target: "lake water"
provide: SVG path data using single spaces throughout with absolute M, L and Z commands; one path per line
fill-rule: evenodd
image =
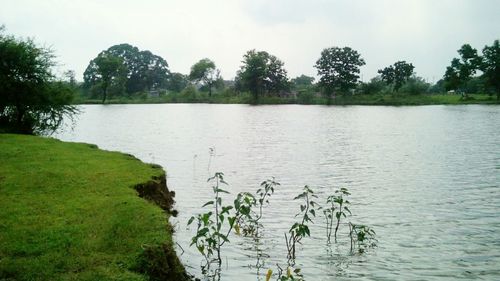
M 272 197 L 263 217 L 263 243 L 259 247 L 264 255 L 265 267 L 255 268 L 256 247 L 252 239 L 233 236 L 223 249 L 223 266 L 221 280 L 263 280 L 268 267 L 276 271 L 276 263 L 286 265 L 286 250 L 283 233 L 291 226 L 300 207 L 293 199 L 307 183 L 318 195 L 321 202 L 338 187 L 347 187 L 352 194 L 350 198 L 353 215 L 350 220 L 372 226 L 377 233 L 378 247 L 363 255 L 350 256 L 343 246 L 326 246 L 323 218 L 320 214 L 311 228 L 312 237 L 305 239 L 297 251 L 297 267 L 301 268 L 306 280 L 500 280 L 500 106 L 457 106 L 381 107 L 354 106 L 340 107 L 288 105 L 265 106 L 189 104 L 164 104 L 160 105 L 92 105 L 80 107 L 83 111 L 73 129 L 56 134 L 62 140 L 95 143 L 101 148 L 131 153 L 144 161 L 158 163 L 167 170 L 169 188 L 176 192 L 176 207 L 181 214 L 174 220 L 181 259 L 190 272 L 199 276 L 201 259 L 196 250 L 188 246 L 195 229 L 186 229 L 187 218 L 201 211 L 201 205 L 211 198 L 211 189 L 205 180 L 215 171 L 223 171 L 231 193 L 226 202 L 241 191 L 255 192 L 262 180 L 273 177 L 282 184 Z M 215 157 L 210 157 L 209 148 L 215 148 Z

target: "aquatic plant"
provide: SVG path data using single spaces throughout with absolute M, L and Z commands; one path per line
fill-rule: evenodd
M 209 178 L 207 182 L 214 182 L 212 188 L 214 199 L 205 203 L 202 208 L 210 206 L 213 208 L 206 212 L 189 218 L 188 225 L 197 219 L 197 227 L 195 236 L 192 239 L 190 246 L 194 245 L 206 260 L 205 269 L 208 270 L 211 263 L 216 262 L 221 265 L 221 248 L 225 243 L 229 241 L 228 237 L 235 226 L 241 219 L 250 217 L 251 208 L 255 203 L 255 199 L 253 195 L 249 193 L 239 193 L 234 201 L 234 205 L 228 205 L 224 206 L 220 193 L 230 193 L 226 190 L 221 188 L 221 185 L 229 185 L 224 180 L 224 174 L 218 171 L 214 176 Z M 227 221 L 227 227 L 224 227 L 224 221 Z M 214 254 L 217 256 L 213 259 Z
M 285 232 L 285 238 L 287 250 L 287 256 L 288 260 L 293 262 L 296 257 L 296 244 L 300 242 L 303 238 L 310 235 L 309 223 L 313 223 L 312 218 L 316 216 L 316 210 L 314 210 L 320 206 L 316 202 L 311 199 L 318 198 L 311 189 L 307 185 L 303 188 L 303 192 L 294 198 L 294 200 L 302 199 L 304 203 L 300 205 L 300 212 L 295 217 L 301 216 L 301 222 L 295 222 L 289 230 L 289 237 Z
M 229 239 L 230 234 L 234 231 L 238 235 L 242 235 L 246 237 L 251 237 L 256 244 L 257 258 L 257 275 L 260 275 L 259 270 L 265 264 L 260 262 L 261 253 L 257 246 L 262 235 L 258 230 L 264 227 L 260 222 L 264 214 L 264 207 L 269 204 L 269 199 L 274 193 L 276 187 L 280 185 L 274 178 L 262 182 L 255 194 L 244 192 L 238 193 L 232 205 L 223 205 L 222 193 L 230 194 L 222 186 L 227 185 L 223 173 L 218 172 L 207 180 L 212 184 L 213 199 L 205 203 L 201 208 L 208 208 L 206 212 L 190 218 L 188 225 L 192 224 L 196 219 L 197 225 L 196 233 L 192 238 L 191 246 L 195 245 L 205 259 L 205 263 L 202 267 L 202 271 L 207 277 L 211 264 L 216 262 L 218 266 L 214 275 L 220 277 L 221 263 L 221 248 Z M 337 234 L 341 225 L 349 225 L 350 251 L 351 255 L 355 253 L 362 254 L 369 248 L 375 247 L 377 243 L 374 230 L 370 227 L 365 225 L 342 222 L 342 218 L 347 219 L 348 215 L 351 215 L 350 202 L 347 198 L 350 194 L 347 188 L 339 188 L 334 194 L 327 197 L 325 209 L 315 202 L 317 196 L 310 187 L 306 185 L 300 194 L 292 200 L 300 201 L 300 211 L 294 216 L 299 218 L 284 235 L 287 252 L 287 266 L 282 268 L 277 264 L 277 281 L 292 280 L 304 280 L 299 267 L 294 269 L 297 252 L 297 244 L 301 244 L 303 238 L 311 236 L 310 225 L 314 223 L 317 211 L 323 210 L 326 222 L 326 242 L 330 244 L 332 233 L 337 243 Z M 267 281 L 273 276 L 273 271 L 269 269 L 265 277 Z
M 349 208 L 350 202 L 345 198 L 350 195 L 350 194 L 347 188 L 341 188 L 336 190 L 334 195 L 330 195 L 327 199 L 326 204 L 327 202 L 328 207 L 323 210 L 325 216 L 326 222 L 326 231 L 327 243 L 331 243 L 331 236 L 333 229 L 334 222 L 334 218 L 336 219 L 336 223 L 334 231 L 334 235 L 335 243 L 337 240 L 337 234 L 341 221 L 342 217 L 346 218 L 348 214 L 352 214 Z
M 240 224 L 247 223 L 242 229 L 243 235 L 248 236 L 252 236 L 257 239 L 259 238 L 259 228 L 263 227 L 259 221 L 263 216 L 263 207 L 267 204 L 269 204 L 269 197 L 271 197 L 274 192 L 276 187 L 280 185 L 274 178 L 269 179 L 262 182 L 256 192 L 257 198 L 255 202 L 254 207 L 258 207 L 258 212 L 253 212 L 247 217 L 249 221 L 240 221 Z
M 357 247 L 357 252 L 360 254 L 364 253 L 369 248 L 373 248 L 377 246 L 378 240 L 375 238 L 376 234 L 374 230 L 370 227 L 365 225 L 356 225 L 349 222 L 350 232 L 351 248 L 350 250 L 352 254 Z

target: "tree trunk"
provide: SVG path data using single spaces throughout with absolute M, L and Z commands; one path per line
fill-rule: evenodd
M 103 93 L 102 104 L 104 104 L 106 100 L 107 96 L 107 87 L 108 89 L 107 85 L 103 87 Z

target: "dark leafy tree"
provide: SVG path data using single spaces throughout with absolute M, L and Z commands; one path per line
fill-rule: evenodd
M 186 88 L 189 82 L 188 78 L 186 75 L 179 73 L 171 73 L 169 80 L 167 84 L 167 89 L 174 92 L 180 92 Z
M 495 40 L 491 46 L 485 46 L 482 52 L 482 61 L 480 65 L 480 68 L 483 73 L 483 77 L 488 85 L 494 88 L 497 94 L 497 100 L 500 100 L 500 45 L 499 40 Z
M 284 68 L 284 63 L 274 56 L 264 51 L 249 50 L 244 56 L 243 64 L 237 74 L 236 81 L 239 88 L 243 90 L 247 90 L 251 92 L 255 100 L 260 96 L 264 94 L 278 93 L 289 88 L 289 83 L 286 70 Z
M 325 95 L 329 98 L 336 92 L 346 93 L 355 86 L 359 78 L 360 68 L 361 66 L 365 65 L 365 61 L 357 51 L 347 47 L 342 48 L 336 47 L 332 47 L 323 50 L 320 57 L 317 61 L 315 65 L 317 72 L 320 77 L 319 84 L 323 89 Z
M 3 25 L 0 29 L 0 131 L 28 134 L 46 134 L 55 131 L 62 122 L 65 116 L 70 118 L 79 111 L 70 104 L 74 96 L 73 88 L 64 82 L 57 81 L 51 69 L 55 65 L 53 52 L 49 49 L 37 46 L 31 39 L 19 39 L 9 35 L 3 35 Z
M 162 57 L 155 55 L 149 51 L 141 51 L 139 54 L 139 60 L 138 65 L 140 70 L 135 73 L 136 75 L 130 77 L 137 77 L 138 82 L 135 88 L 140 91 L 143 90 L 147 90 L 158 89 L 166 86 L 170 73 L 168 66 L 168 64 Z M 128 86 L 132 87 L 133 86 L 130 82 Z
M 464 91 L 468 81 L 472 78 L 475 73 L 480 65 L 481 60 L 477 53 L 477 50 L 473 48 L 468 44 L 464 44 L 458 51 L 460 58 L 455 58 L 451 61 L 451 65 L 447 67 L 446 71 L 444 76 L 445 86 L 447 90 L 457 90 Z
M 383 69 L 377 71 L 381 75 L 381 79 L 389 85 L 393 85 L 395 92 L 398 92 L 401 87 L 408 81 L 413 74 L 414 66 L 410 63 L 405 62 L 407 61 L 398 61 L 392 65 Z
M 104 103 L 108 97 L 108 92 L 109 88 L 114 86 L 123 88 L 126 79 L 126 75 L 127 69 L 122 58 L 115 56 L 105 52 L 102 52 L 98 57 L 91 61 L 84 74 L 84 80 L 98 88 L 99 88 L 102 98 L 102 103 Z
M 106 55 L 120 58 L 126 69 L 124 77 L 125 83 L 125 89 L 128 94 L 149 90 L 163 88 L 167 85 L 170 73 L 167 62 L 161 57 L 154 54 L 149 51 L 140 51 L 138 48 L 128 44 L 118 44 L 120 45 L 115 45 L 106 50 L 101 52 L 98 56 Z M 96 78 L 97 74 L 95 66 L 91 61 L 84 74 L 84 84 L 86 88 L 90 88 L 95 85 Z
M 213 95 L 212 94 L 212 89 L 215 85 L 221 78 L 219 69 L 217 69 L 214 62 L 207 58 L 205 58 L 194 64 L 191 68 L 189 76 L 190 80 L 196 83 L 200 83 L 204 86 L 209 89 L 209 96 Z

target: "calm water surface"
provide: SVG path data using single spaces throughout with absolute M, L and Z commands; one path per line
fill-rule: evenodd
M 131 105 L 82 106 L 82 112 L 72 131 L 67 129 L 55 136 L 63 140 L 94 143 L 104 149 L 121 151 L 133 154 L 144 161 L 161 164 L 167 171 L 169 188 L 175 191 L 179 217 L 174 221 L 177 230 L 176 240 L 184 250 L 181 258 L 191 273 L 199 275 L 201 259 L 194 248 L 188 248 L 194 229 L 186 229 L 187 218 L 200 211 L 200 206 L 210 198 L 211 190 L 205 179 L 214 171 L 224 171 L 233 196 L 242 191 L 254 192 L 261 181 L 274 176 L 281 184 L 265 211 L 263 222 L 265 226 L 263 244 L 257 246 L 266 256 L 264 269 L 255 268 L 256 246 L 251 239 L 236 237 L 223 250 L 224 266 L 221 280 L 262 280 L 267 268 L 276 269 L 276 263 L 286 264 L 286 257 L 283 233 L 290 227 L 299 208 L 291 199 L 307 184 L 324 198 L 339 187 L 347 187 L 351 192 L 353 222 L 369 224 L 377 231 L 380 246 L 363 256 L 348 256 L 345 247 L 325 247 L 323 219 L 319 216 L 312 230 L 312 237 L 305 240 L 298 252 L 297 266 L 301 268 L 307 280 L 472 280 L 500 280 L 500 106 L 463 106 L 377 107 L 354 106 L 340 107 L 286 105 L 270 106 L 179 104 Z M 209 158 L 209 148 L 215 148 L 215 157 Z

